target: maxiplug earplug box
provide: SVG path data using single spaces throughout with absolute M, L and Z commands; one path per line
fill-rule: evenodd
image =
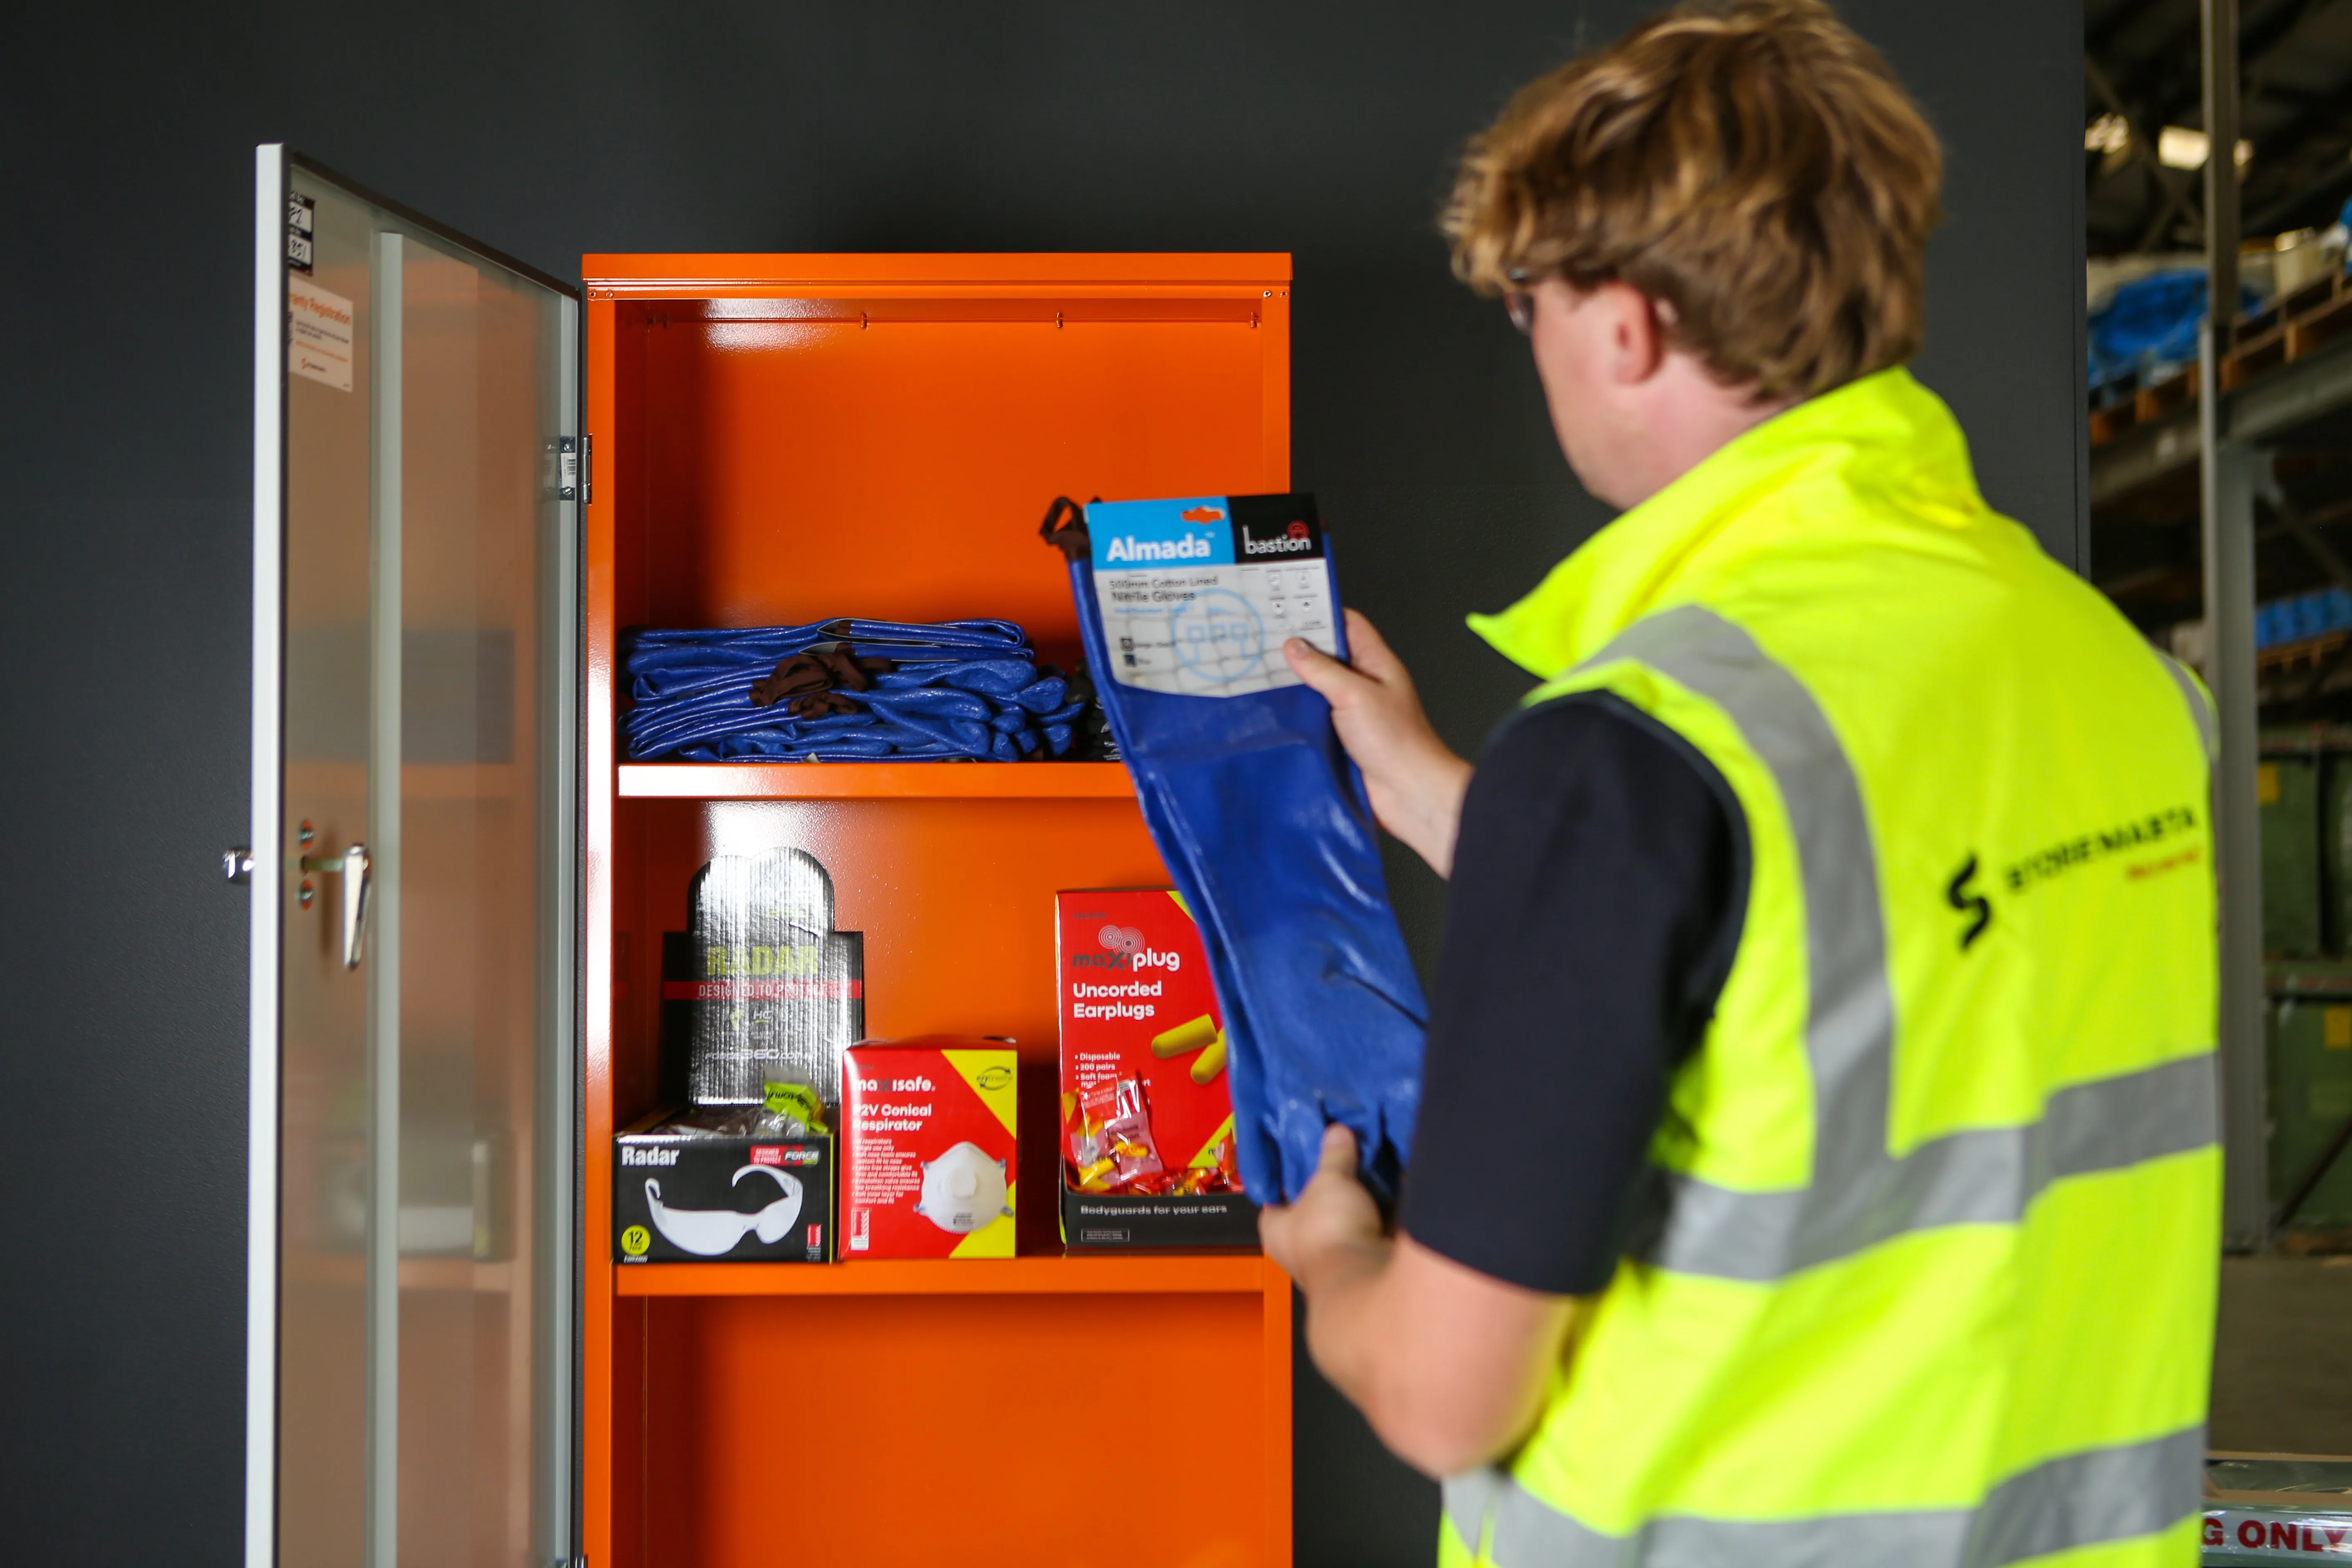
M 1239 1188 L 1223 1022 L 1196 927 L 1180 895 L 1167 889 L 1066 890 L 1057 894 L 1057 990 L 1060 1032 L 1060 1219 L 1068 1250 L 1253 1248 L 1257 1245 L 1256 1209 Z
M 1010 1258 L 1014 1255 L 1014 1212 L 1017 1169 L 1016 1054 L 1012 1048 L 964 1037 L 925 1037 L 908 1040 L 861 1042 L 844 1058 L 843 1258 Z
M 825 1262 L 833 1246 L 834 1139 L 814 1131 L 797 1136 L 736 1132 L 706 1111 L 656 1112 L 614 1136 L 613 1213 L 614 1260 L 624 1265 L 655 1262 Z

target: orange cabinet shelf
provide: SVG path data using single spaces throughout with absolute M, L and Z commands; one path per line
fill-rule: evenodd
M 1278 1273 L 1258 1255 L 1044 1258 L 991 1260 L 901 1259 L 854 1261 L 833 1265 L 762 1264 L 646 1264 L 615 1268 L 615 1294 L 625 1297 L 1170 1294 L 1260 1294 Z
M 793 799 L 1015 799 L 1126 798 L 1134 795 L 1133 783 L 1122 763 L 626 763 L 618 766 L 616 792 L 620 797 L 719 800 Z

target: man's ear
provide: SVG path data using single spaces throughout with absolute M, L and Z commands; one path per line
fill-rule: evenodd
M 1601 306 L 1606 313 L 1613 374 L 1620 385 L 1634 385 L 1648 381 L 1664 366 L 1667 346 L 1663 326 L 1649 298 L 1626 282 L 1613 280 L 1600 285 L 1591 302 Z

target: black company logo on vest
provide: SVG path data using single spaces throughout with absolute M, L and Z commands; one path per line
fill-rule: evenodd
M 1993 911 L 1989 899 L 1969 886 L 1979 870 L 1979 858 L 1972 853 L 1947 887 L 1947 902 L 1970 920 L 1959 937 L 1959 947 L 1964 953 L 1992 922 Z
M 2001 881 L 2011 892 L 2021 893 L 2039 883 L 2052 880 L 2078 868 L 2118 856 L 2146 852 L 2146 858 L 2125 866 L 2125 875 L 2134 882 L 2201 862 L 2203 858 L 2200 816 L 2190 805 L 2178 805 L 2094 832 L 2084 834 L 2034 852 L 2003 868 Z

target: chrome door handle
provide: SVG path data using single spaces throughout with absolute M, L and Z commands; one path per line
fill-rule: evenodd
M 299 864 L 302 873 L 337 875 L 341 879 L 342 937 L 342 960 L 345 969 L 356 970 L 362 962 L 365 915 L 368 906 L 372 865 L 365 845 L 354 842 L 336 857 L 303 857 Z

